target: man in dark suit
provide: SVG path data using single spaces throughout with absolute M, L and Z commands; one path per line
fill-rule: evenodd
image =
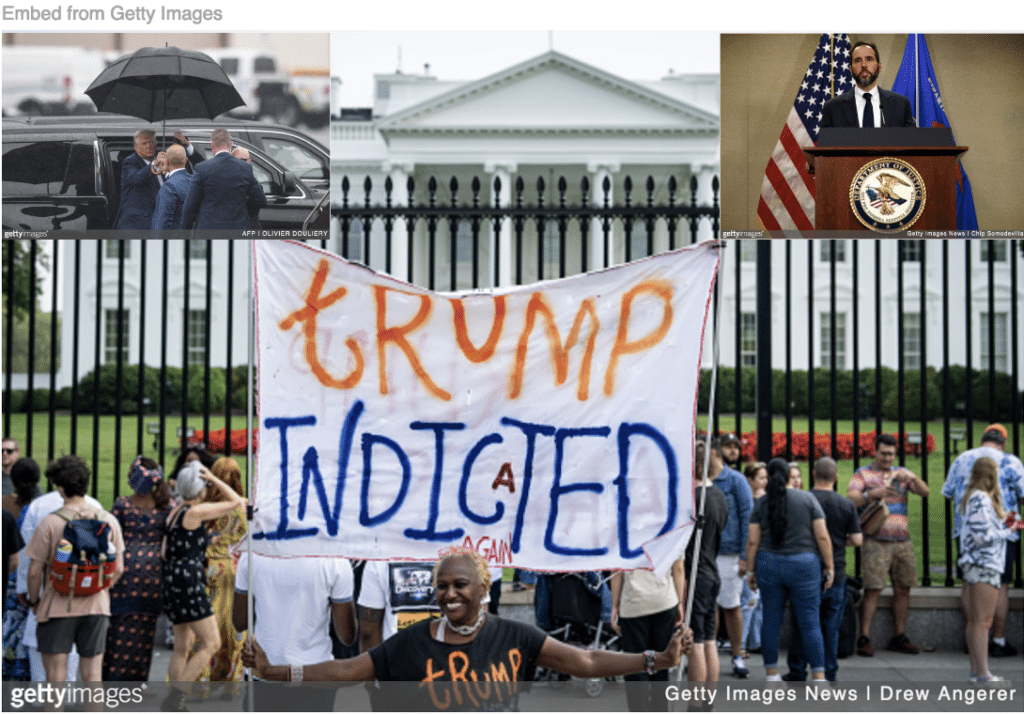
M 156 151 L 155 132 L 144 129 L 135 133 L 133 147 L 135 152 L 124 159 L 121 166 L 121 180 L 120 203 L 113 229 L 128 230 L 146 230 L 150 228 L 157 195 L 161 184 L 159 176 L 162 172 L 166 161 L 166 153 Z
M 266 204 L 266 198 L 262 188 L 256 180 L 251 166 L 231 155 L 232 142 L 228 131 L 219 127 L 211 133 L 211 149 L 214 156 L 196 166 L 183 210 L 182 227 L 186 229 L 193 227 L 200 230 L 244 230 L 250 227 L 249 208 L 257 208 Z
M 851 56 L 851 68 L 856 88 L 828 101 L 823 106 L 820 128 L 833 127 L 911 127 L 916 126 L 909 100 L 904 96 L 879 88 L 877 84 L 882 67 L 875 44 L 859 41 L 854 44 Z
M 260 207 L 249 207 L 250 228 L 254 230 L 259 230 L 261 226 L 259 219 Z M 232 152 L 233 156 L 245 162 L 251 166 L 252 162 L 250 153 L 245 147 L 235 147 Z
M 152 230 L 179 230 L 182 226 L 182 213 L 185 201 L 191 181 L 191 177 L 185 169 L 187 159 L 185 147 L 175 144 L 167 149 L 167 172 L 164 182 L 157 196 L 152 222 Z

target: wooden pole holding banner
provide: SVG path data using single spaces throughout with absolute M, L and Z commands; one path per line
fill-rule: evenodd
M 709 468 L 711 441 L 711 425 L 716 406 L 715 399 L 719 353 L 720 301 L 713 301 L 714 309 L 713 348 L 713 363 L 709 397 L 709 404 L 705 442 L 704 462 L 701 469 L 701 486 L 705 484 Z M 684 629 L 690 621 L 694 596 L 694 586 L 696 577 L 703 531 L 703 520 L 707 493 L 706 488 L 702 492 L 696 516 L 693 557 L 687 583 L 687 594 L 683 625 Z M 724 243 L 720 243 L 719 250 L 724 250 Z
M 247 629 L 250 648 L 254 640 L 254 620 L 252 526 L 255 501 L 253 491 L 253 430 L 252 425 L 254 409 L 253 398 L 253 375 L 255 332 L 255 297 L 253 287 L 255 240 L 251 240 L 248 255 L 248 294 L 249 298 L 247 326 L 248 330 L 247 368 L 246 451 L 247 460 L 246 477 L 249 502 L 246 509 L 247 527 L 246 535 L 247 543 Z M 246 668 L 248 694 L 246 711 L 254 711 L 254 684 L 251 670 Z

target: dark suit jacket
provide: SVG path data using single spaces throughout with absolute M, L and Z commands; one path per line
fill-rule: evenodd
M 125 229 L 146 230 L 150 229 L 157 195 L 160 188 L 160 180 L 152 172 L 149 164 L 136 153 L 132 153 L 121 162 L 121 191 L 119 208 L 114 224 L 114 229 Z
M 183 210 L 182 227 L 186 229 L 193 227 L 197 229 L 231 229 L 244 230 L 250 227 L 249 209 L 266 205 L 266 198 L 262 188 L 256 180 L 250 165 L 243 161 L 223 152 L 198 164 L 195 169 Z
M 823 107 L 822 119 L 819 128 L 834 127 L 857 128 L 859 127 L 854 91 L 852 90 L 826 102 Z M 916 127 L 909 100 L 905 97 L 899 94 L 879 88 L 880 100 L 882 111 L 882 127 Z
M 157 196 L 156 203 L 151 226 L 153 230 L 177 230 L 182 228 L 182 214 L 185 201 L 191 181 L 191 175 L 183 168 L 166 179 Z

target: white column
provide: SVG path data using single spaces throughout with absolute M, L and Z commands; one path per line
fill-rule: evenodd
M 696 171 L 698 183 L 697 192 L 697 202 L 699 206 L 712 205 L 713 197 L 712 183 L 716 168 L 714 165 L 704 164 L 702 165 L 694 165 L 692 169 Z M 698 223 L 697 242 L 713 239 L 712 224 L 711 219 L 703 219 Z
M 490 250 L 490 262 L 488 268 L 488 279 L 485 284 L 494 279 L 494 259 L 499 260 L 498 284 L 496 288 L 513 285 L 512 257 L 512 221 L 507 218 L 502 220 L 500 231 L 497 237 L 497 250 Z M 488 174 L 490 183 L 489 188 L 493 195 L 495 177 L 500 180 L 500 190 L 492 198 L 492 206 L 499 205 L 503 208 L 508 208 L 511 203 L 511 189 L 512 177 L 518 169 L 517 163 L 510 160 L 497 160 L 484 162 L 484 172 Z
M 409 280 L 408 263 L 409 258 L 408 249 L 408 227 L 405 219 L 400 219 L 393 222 L 391 236 L 391 269 L 390 274 L 401 280 Z M 391 206 L 408 206 L 408 195 L 406 186 L 409 175 L 414 171 L 416 165 L 412 162 L 397 163 L 393 162 L 386 162 L 383 167 L 384 172 L 388 174 L 392 181 Z
M 611 183 L 611 188 L 608 194 L 609 207 L 614 204 L 614 174 L 620 171 L 620 162 L 604 160 L 588 162 L 587 171 L 591 176 L 592 188 L 591 205 L 600 208 L 604 206 L 605 195 L 603 185 L 606 177 Z M 598 270 L 604 268 L 605 245 L 603 227 L 603 221 L 596 217 L 592 219 L 591 230 L 591 258 L 590 262 L 591 270 Z M 608 256 L 609 266 L 615 264 L 615 255 L 613 238 L 614 232 L 614 223 L 610 231 L 608 242 Z

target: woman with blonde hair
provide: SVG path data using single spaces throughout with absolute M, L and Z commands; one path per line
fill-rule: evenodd
M 958 562 L 963 574 L 964 608 L 967 617 L 966 634 L 971 666 L 970 682 L 1001 681 L 1000 677 L 991 674 L 988 669 L 988 634 L 994 616 L 1002 572 L 1005 566 L 1005 549 L 1009 531 L 1003 521 L 1006 514 L 1002 504 L 998 480 L 998 465 L 990 457 L 979 457 L 973 464 L 969 482 L 960 505 L 963 522 L 960 534 L 960 558 Z
M 243 501 L 234 510 L 204 523 L 210 535 L 210 543 L 206 550 L 207 566 L 207 590 L 212 608 L 217 621 L 221 644 L 220 648 L 199 676 L 200 681 L 241 681 L 243 670 L 241 663 L 244 634 L 235 632 L 232 622 L 232 608 L 237 557 L 235 546 L 243 540 L 247 531 L 247 526 Z M 210 471 L 233 490 L 241 499 L 245 497 L 239 464 L 231 457 L 220 457 L 210 466 Z M 208 489 L 203 503 L 219 503 L 225 501 L 225 496 L 220 490 Z

